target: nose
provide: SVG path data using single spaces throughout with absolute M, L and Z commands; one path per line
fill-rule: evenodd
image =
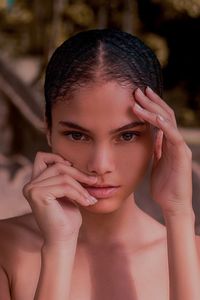
M 87 167 L 89 173 L 92 174 L 99 176 L 103 175 L 107 173 L 112 173 L 114 170 L 114 157 L 113 153 L 108 145 L 96 145 L 92 150 L 90 154 L 90 155 Z

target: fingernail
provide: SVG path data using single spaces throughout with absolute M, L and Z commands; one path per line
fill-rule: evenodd
M 146 89 L 147 90 L 151 92 L 153 92 L 153 91 L 148 85 Z
M 94 204 L 98 202 L 99 201 L 95 198 L 91 196 L 89 196 L 88 199 L 90 202 L 90 204 Z
M 165 119 L 160 115 L 157 116 L 160 121 L 165 122 Z
M 136 103 L 135 102 L 135 107 L 134 108 L 139 111 L 143 111 L 143 108 L 139 105 Z
M 143 94 L 142 90 L 139 88 L 137 88 L 136 92 L 140 95 L 142 96 Z

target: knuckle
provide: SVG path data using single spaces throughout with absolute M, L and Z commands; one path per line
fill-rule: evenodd
M 42 192 L 41 187 L 35 186 L 34 186 L 30 183 L 28 184 L 26 184 L 23 189 L 25 197 L 29 203 L 32 208 L 32 209 L 37 207 L 41 205 L 41 204 L 45 205 L 49 205 L 50 201 L 51 203 L 52 201 L 53 196 L 51 195 L 50 191 Z
M 37 200 L 38 199 L 40 194 L 40 190 L 39 187 L 33 186 L 35 187 L 32 187 L 30 188 L 28 193 L 29 195 L 29 199 L 32 200 Z
M 58 173 L 64 174 L 62 173 L 66 171 L 64 164 L 61 162 L 56 162 L 54 165 L 54 166 Z
M 169 112 L 173 117 L 175 115 L 174 111 L 170 106 L 169 108 Z
M 169 113 L 172 120 L 174 120 L 176 118 L 174 110 L 170 108 L 170 109 Z
M 25 197 L 27 197 L 29 192 L 30 187 L 30 183 L 26 183 L 23 187 L 22 192 Z
M 176 144 L 178 147 L 182 147 L 185 146 L 185 142 L 182 136 L 180 134 L 177 138 Z
M 61 184 L 61 187 L 66 191 L 67 191 L 71 188 L 70 187 L 69 183 L 65 182 Z
M 76 198 L 76 200 L 80 200 L 78 201 L 83 200 L 85 203 L 86 196 L 82 191 L 77 191 Z
M 90 198 L 88 197 L 90 196 L 83 193 L 79 193 L 79 198 L 81 198 L 85 203 L 86 199 Z
M 36 157 L 37 159 L 43 157 L 44 153 L 45 152 L 39 151 L 36 153 Z
M 65 174 L 62 175 L 63 183 L 63 184 L 67 184 L 67 182 L 69 179 L 69 175 Z
M 192 157 L 192 152 L 190 148 L 189 148 L 185 142 L 184 138 L 181 135 L 177 140 L 176 145 L 178 149 L 181 149 L 179 150 L 183 152 L 181 153 L 184 153 L 191 161 Z
M 56 171 L 56 174 L 63 174 L 63 164 L 59 162 L 54 162 L 50 167 L 51 169 Z

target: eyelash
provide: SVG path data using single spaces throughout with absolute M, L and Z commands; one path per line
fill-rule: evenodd
M 135 136 L 135 138 L 127 141 L 125 140 L 123 141 L 127 142 L 131 142 L 135 141 L 135 139 L 141 135 L 141 132 L 129 131 L 127 132 L 125 132 L 120 135 L 121 136 L 128 134 L 131 134 Z M 66 131 L 62 133 L 64 134 L 63 135 L 68 137 L 69 136 L 74 134 L 78 134 L 82 136 L 87 136 L 87 135 L 80 133 L 82 132 L 74 131 Z M 77 142 L 82 141 L 81 139 L 71 139 L 72 141 Z

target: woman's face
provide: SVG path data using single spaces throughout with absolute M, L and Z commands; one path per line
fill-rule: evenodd
M 60 155 L 64 158 L 72 163 L 74 167 L 86 174 L 91 175 L 97 175 L 98 179 L 97 183 L 114 186 L 120 186 L 114 195 L 108 198 L 99 200 L 97 204 L 83 208 L 91 211 L 102 212 L 110 212 L 115 210 L 132 194 L 136 187 L 143 177 L 150 162 L 152 157 L 154 143 L 152 130 L 149 124 L 138 119 L 133 113 L 131 108 L 134 102 L 133 94 L 133 89 L 128 87 L 124 87 L 115 82 L 108 82 L 101 84 L 95 84 L 82 88 L 75 93 L 70 102 L 59 101 L 52 107 L 52 125 L 51 136 L 48 132 L 50 146 L 52 147 L 52 152 Z M 126 124 L 127 128 L 119 129 L 125 126 Z M 83 129 L 78 129 L 78 126 Z M 129 127 L 127 126 L 132 123 Z

